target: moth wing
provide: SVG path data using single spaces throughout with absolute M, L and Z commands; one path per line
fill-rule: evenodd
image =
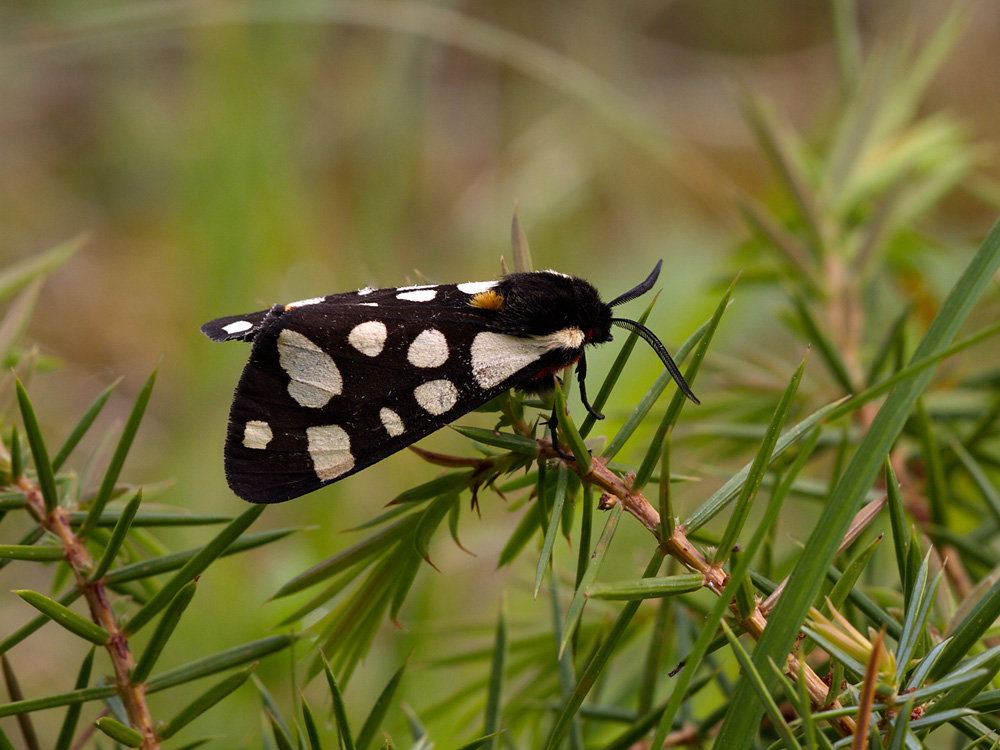
M 208 338 L 215 342 L 220 342 L 238 339 L 250 340 L 260 327 L 269 311 L 260 311 L 248 314 L 229 316 L 212 320 L 202 325 L 200 329 Z
M 363 296 L 339 295 L 298 307 L 276 308 L 257 325 L 250 357 L 239 381 L 232 406 L 225 449 L 225 465 L 228 484 L 239 497 L 252 502 L 281 502 L 314 490 L 352 474 L 404 448 L 509 388 L 515 373 L 503 382 L 481 383 L 472 372 L 472 345 L 476 335 L 486 329 L 496 312 L 470 307 L 468 294 L 453 286 L 436 288 L 433 300 L 421 290 L 379 290 Z

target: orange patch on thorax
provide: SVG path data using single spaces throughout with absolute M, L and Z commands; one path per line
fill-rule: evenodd
M 502 295 L 492 290 L 488 290 L 474 295 L 470 300 L 469 304 L 474 307 L 487 310 L 501 311 L 504 307 L 504 299 Z

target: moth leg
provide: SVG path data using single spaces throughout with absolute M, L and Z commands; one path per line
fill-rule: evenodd
M 555 405 L 553 407 L 550 418 L 545 423 L 551 433 L 552 446 L 556 453 L 565 460 L 574 460 L 573 456 L 569 455 L 563 451 L 560 443 L 557 430 L 558 426 L 558 419 Z
M 580 391 L 580 398 L 587 411 L 597 420 L 602 420 L 606 417 L 601 413 L 597 412 L 591 405 L 588 400 L 586 392 L 585 380 L 586 376 L 586 362 L 585 355 L 582 353 L 577 365 L 577 375 Z

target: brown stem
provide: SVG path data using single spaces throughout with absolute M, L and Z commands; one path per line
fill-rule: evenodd
M 688 539 L 682 526 L 677 526 L 669 540 L 659 540 L 660 524 L 659 513 L 640 492 L 632 490 L 623 479 L 610 470 L 600 458 L 592 458 L 588 471 L 582 471 L 573 460 L 564 461 L 569 468 L 577 472 L 582 479 L 600 488 L 616 502 L 621 503 L 624 509 L 639 520 L 658 539 L 661 549 L 689 569 L 702 574 L 705 578 L 705 586 L 717 595 L 721 594 L 729 577 L 722 568 L 709 561 Z M 839 701 L 826 705 L 828 687 L 807 664 L 801 664 L 796 654 L 792 653 L 787 656 L 785 671 L 794 680 L 802 678 L 813 705 L 818 710 L 841 708 Z M 759 603 L 747 619 L 740 617 L 735 600 L 730 603 L 730 610 L 744 629 L 755 641 L 759 640 L 767 623 L 766 615 L 762 610 Z M 843 736 L 854 735 L 855 723 L 849 716 L 831 720 L 831 725 Z M 538 440 L 543 457 L 563 460 L 546 439 Z
M 87 601 L 93 621 L 105 629 L 110 635 L 106 648 L 113 664 L 117 692 L 126 710 L 131 726 L 143 735 L 142 750 L 159 750 L 160 746 L 155 731 L 152 717 L 145 698 L 146 684 L 135 685 L 131 682 L 130 673 L 135 664 L 126 635 L 121 629 L 107 598 L 103 581 L 90 582 L 87 573 L 94 569 L 94 563 L 83 543 L 71 528 L 68 511 L 60 506 L 48 513 L 39 487 L 23 476 L 17 479 L 16 485 L 24 494 L 28 509 L 43 527 L 58 538 L 63 546 L 64 558 L 72 570 L 78 589 Z

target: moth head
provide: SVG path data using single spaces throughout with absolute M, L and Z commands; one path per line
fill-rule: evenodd
M 656 282 L 662 263 L 662 259 L 656 265 L 645 281 L 608 303 L 607 308 L 609 313 L 607 340 L 611 340 L 610 326 L 617 326 L 635 333 L 650 345 L 657 354 L 679 388 L 686 396 L 696 404 L 700 403 L 691 390 L 665 347 L 655 334 L 639 322 L 625 318 L 610 317 L 611 309 L 634 299 L 648 292 Z

